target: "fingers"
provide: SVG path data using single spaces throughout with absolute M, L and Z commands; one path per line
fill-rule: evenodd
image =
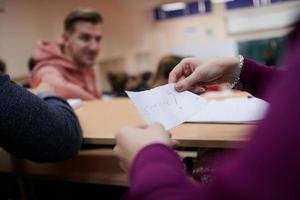
M 187 64 L 183 66 L 183 73 L 184 77 L 186 77 L 190 75 L 190 73 L 191 75 L 193 71 L 192 70 L 190 66 L 188 65 L 190 64 Z
M 127 172 L 129 168 L 125 161 L 123 153 L 119 147 L 120 146 L 116 145 L 113 150 L 113 151 L 115 155 L 118 159 L 119 161 L 119 165 L 121 169 L 125 172 Z
M 156 130 L 160 130 L 165 131 L 165 128 L 164 127 L 161 123 L 156 122 L 152 123 L 150 126 L 149 124 L 149 129 L 151 129 L 155 131 Z
M 176 140 L 171 140 L 171 147 L 175 149 L 176 148 L 180 146 L 180 143 Z
M 191 57 L 188 58 L 184 58 L 178 65 L 177 64 L 174 68 L 170 73 L 168 82 L 170 83 L 174 83 L 179 82 L 180 79 L 187 77 L 192 74 L 195 69 L 201 64 L 201 60 L 197 58 Z
M 199 95 L 205 92 L 206 91 L 205 87 L 199 86 L 197 86 L 189 90 L 192 92 Z
M 125 163 L 121 160 L 120 159 L 119 164 L 120 168 L 125 172 L 128 172 L 129 170 L 129 169 Z
M 113 149 L 113 151 L 116 156 L 116 157 L 120 158 L 121 156 L 121 152 L 119 147 L 118 146 L 117 144 Z
M 179 80 L 182 75 L 183 77 L 183 65 L 182 67 L 183 63 L 181 62 L 176 66 L 175 67 L 171 72 L 170 71 L 168 83 L 175 83 Z
M 179 80 L 188 76 L 193 72 L 192 65 L 194 65 L 196 62 L 194 58 L 185 58 L 177 65 L 174 68 L 170 73 L 168 82 L 171 83 L 175 83 L 179 81 Z
M 199 78 L 199 74 L 198 76 L 197 71 L 194 71 L 191 75 L 180 81 L 175 85 L 175 90 L 177 90 L 179 92 L 187 90 L 190 88 L 195 84 L 200 81 Z
M 150 125 L 146 124 L 139 124 L 141 125 L 137 125 L 136 128 L 144 129 L 148 127 Z
M 132 128 L 128 128 L 126 127 L 124 128 L 123 128 L 117 131 L 115 134 L 116 143 L 117 143 L 122 140 L 122 138 L 124 134 L 125 133 Z

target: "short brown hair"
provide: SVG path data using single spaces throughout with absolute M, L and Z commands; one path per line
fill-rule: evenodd
M 170 73 L 174 68 L 176 65 L 180 63 L 183 58 L 175 55 L 166 55 L 160 59 L 156 74 L 151 85 L 150 86 L 151 88 L 159 86 L 165 84 L 165 83 L 168 79 Z
M 89 22 L 95 24 L 102 23 L 103 21 L 101 14 L 96 11 L 89 9 L 85 8 L 83 9 L 77 9 L 69 13 L 64 22 L 64 30 L 67 32 L 73 32 L 75 28 L 75 25 L 79 22 Z

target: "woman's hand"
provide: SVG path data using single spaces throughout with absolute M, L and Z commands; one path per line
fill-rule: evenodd
M 176 83 L 175 88 L 178 92 L 188 90 L 197 94 L 204 93 L 206 85 L 226 83 L 233 83 L 237 75 L 239 68 L 239 62 L 240 62 L 238 58 L 226 58 L 211 60 L 204 60 L 197 58 L 185 58 L 172 70 L 169 76 L 169 83 Z
M 116 146 L 114 147 L 114 151 L 116 155 L 119 159 L 121 168 L 126 171 L 130 169 L 131 165 L 137 154 L 140 150 L 146 146 L 154 143 L 158 143 L 166 145 L 172 147 L 178 146 L 178 141 L 171 140 L 170 132 L 166 131 L 161 124 L 155 123 L 154 124 L 137 127 L 130 127 L 124 128 L 120 130 L 116 133 Z

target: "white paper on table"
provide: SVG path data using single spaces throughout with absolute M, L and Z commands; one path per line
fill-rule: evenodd
M 83 100 L 79 99 L 73 98 L 75 99 L 67 99 L 68 104 L 74 109 L 75 109 L 79 107 L 81 105 L 82 101 Z
M 198 110 L 198 114 L 194 115 L 188 120 L 185 122 L 192 122 L 213 123 L 248 123 L 255 122 L 261 120 L 264 116 L 268 108 L 268 103 L 260 99 L 254 97 L 248 98 L 250 97 L 242 97 L 238 98 L 231 98 L 223 100 L 207 100 L 206 106 Z
M 162 123 L 167 130 L 172 128 L 182 123 L 187 120 L 198 111 L 204 108 L 207 101 L 203 98 L 188 91 L 180 92 L 175 91 L 174 84 L 168 84 L 166 85 L 157 87 L 153 89 L 145 91 L 139 92 L 134 92 L 126 91 L 127 94 L 133 102 L 147 123 L 151 123 L 156 122 Z

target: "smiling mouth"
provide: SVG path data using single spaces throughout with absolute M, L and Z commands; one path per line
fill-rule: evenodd
M 93 59 L 97 56 L 93 54 L 94 55 L 89 54 L 85 56 L 90 59 Z

